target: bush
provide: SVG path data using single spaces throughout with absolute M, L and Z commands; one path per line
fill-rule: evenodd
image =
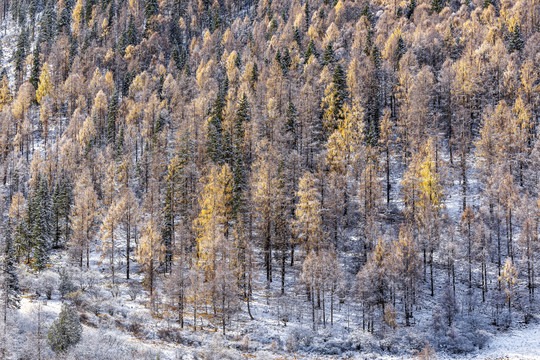
M 58 274 L 54 272 L 48 270 L 41 273 L 41 276 L 39 277 L 37 290 L 39 295 L 45 295 L 49 301 L 52 297 L 53 292 L 57 289 L 60 282 L 60 278 Z
M 313 338 L 313 333 L 311 330 L 304 328 L 294 328 L 289 331 L 285 343 L 287 351 L 294 352 L 300 349 L 304 349 L 310 346 Z

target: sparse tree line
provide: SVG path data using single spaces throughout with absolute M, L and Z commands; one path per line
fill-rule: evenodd
M 17 28 L 18 40 L 13 50 L 3 43 L 3 70 L 0 83 L 0 169 L 3 199 L 2 301 L 5 309 L 19 307 L 18 271 L 40 272 L 52 265 L 51 255 L 68 254 L 71 264 L 85 271 L 94 267 L 105 268 L 111 289 L 133 281 L 133 274 L 141 274 L 152 309 L 162 295 L 180 325 L 198 330 L 211 322 L 224 333 L 238 312 L 256 318 L 250 306 L 261 284 L 283 297 L 292 294 L 310 306 L 312 327 L 331 326 L 343 303 L 354 304 L 362 329 L 373 332 L 415 325 L 415 313 L 432 307 L 436 329 L 450 329 L 458 316 L 489 307 L 485 317 L 498 326 L 509 324 L 515 311 L 529 319 L 536 312 L 539 212 L 538 124 L 540 112 L 540 4 L 538 0 L 434 1 L 187 1 L 150 0 L 4 1 L 2 19 Z M 59 322 L 72 321 L 68 308 Z M 52 342 L 54 347 L 63 351 L 63 342 Z

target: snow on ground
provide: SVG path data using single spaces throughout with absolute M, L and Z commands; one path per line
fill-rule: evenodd
M 519 360 L 540 359 L 540 324 L 535 324 L 527 327 L 499 334 L 490 341 L 485 348 L 477 353 L 472 354 L 462 358 L 467 359 L 481 360 L 488 359 L 504 359 Z

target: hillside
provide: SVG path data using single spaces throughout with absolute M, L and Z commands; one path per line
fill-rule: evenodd
M 536 357 L 539 310 L 537 297 L 540 217 L 539 185 L 540 167 L 540 0 L 509 0 L 272 0 L 4 0 L 0 20 L 0 211 L 0 359 L 323 359 Z

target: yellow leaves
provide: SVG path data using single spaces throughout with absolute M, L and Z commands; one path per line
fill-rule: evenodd
M 539 95 L 537 94 L 540 93 L 540 84 L 538 84 L 538 80 L 539 76 L 538 70 L 535 64 L 528 58 L 521 67 L 521 79 L 522 89 L 525 97 L 528 99 L 535 95 Z
M 396 65 L 399 58 L 400 53 L 399 44 L 399 40 L 402 36 L 401 29 L 397 27 L 385 43 L 385 47 L 382 56 L 393 64 Z
M 41 104 L 43 98 L 50 95 L 53 91 L 53 86 L 50 79 L 49 68 L 48 64 L 44 63 L 39 79 L 38 88 L 36 92 L 36 96 L 37 102 Z
M 222 38 L 222 42 L 221 42 L 225 49 L 230 50 L 232 47 L 234 43 L 234 37 L 230 29 L 231 28 L 227 28 Z
M 112 93 L 114 89 L 114 76 L 112 72 L 113 71 L 107 71 L 104 78 L 104 85 L 109 94 L 113 94 Z
M 304 245 L 306 252 L 313 250 L 318 251 L 324 241 L 324 235 L 322 227 L 322 221 L 321 214 L 322 206 L 319 192 L 316 186 L 317 178 L 308 170 L 300 180 L 297 194 L 299 200 L 296 206 L 295 213 L 296 218 L 293 223 L 297 239 Z
M 338 39 L 340 35 L 340 31 L 339 30 L 334 22 L 332 22 L 329 26 L 326 31 L 325 42 L 325 44 L 328 44 L 330 42 L 334 42 Z
M 520 26 L 519 21 L 519 20 L 516 15 L 515 15 L 511 17 L 508 22 L 508 30 L 511 34 L 512 33 Z
M 12 200 L 9 211 L 9 217 L 17 224 L 19 221 L 24 215 L 24 213 L 26 205 L 26 200 L 24 196 L 21 192 L 18 192 L 13 195 Z
M 0 112 L 4 106 L 9 104 L 12 100 L 13 99 L 9 85 L 9 79 L 8 81 L 7 75 L 4 75 L 1 81 L 0 86 Z
M 161 232 L 156 220 L 150 217 L 147 221 L 141 232 L 140 243 L 137 252 L 138 261 L 145 266 L 153 266 L 157 267 L 164 258 L 165 254 L 165 248 L 161 241 Z
M 351 106 L 347 103 L 344 108 L 344 119 L 339 124 L 338 128 L 330 136 L 326 146 L 327 150 L 327 162 L 332 170 L 342 173 L 346 171 L 348 166 L 352 165 L 356 161 L 358 156 L 362 149 L 362 142 L 364 137 L 363 132 L 363 124 L 364 110 L 359 106 Z
M 26 81 L 20 88 L 16 98 L 13 104 L 12 111 L 15 118 L 20 119 L 24 119 L 34 97 L 35 93 L 33 85 Z
M 80 33 L 81 27 L 82 26 L 83 4 L 83 0 L 77 0 L 77 1 L 73 9 L 72 16 L 72 28 L 73 32 L 77 37 Z
M 433 214 L 439 212 L 443 206 L 444 194 L 443 189 L 440 183 L 441 179 L 440 169 L 442 165 L 436 157 L 434 139 L 430 137 L 419 154 L 415 154 L 409 163 L 409 167 L 402 180 L 402 194 L 406 209 L 406 213 L 414 221 L 419 220 L 425 224 L 429 222 Z
M 129 96 L 135 100 L 139 100 L 140 94 L 144 92 L 145 91 L 150 80 L 150 78 L 147 72 L 143 71 L 135 77 L 130 86 L 129 91 Z
M 198 217 L 194 222 L 194 226 L 197 234 L 197 248 L 199 260 L 199 266 L 207 268 L 212 266 L 213 249 L 216 241 L 220 241 L 223 237 L 224 231 L 227 226 L 232 213 L 233 185 L 233 175 L 228 165 L 224 165 L 220 168 L 216 167 L 212 167 L 207 177 L 207 182 L 200 200 L 201 211 Z
M 114 50 L 110 48 L 107 51 L 106 56 L 105 54 L 104 61 L 105 63 L 109 63 L 113 60 L 114 56 Z
M 240 76 L 240 72 L 237 67 L 236 63 L 238 56 L 236 50 L 233 50 L 228 57 L 226 61 L 226 66 L 228 79 L 229 79 L 231 86 L 235 86 L 235 85 L 239 80 Z
M 203 90 L 207 88 L 207 84 L 209 84 L 211 77 L 213 73 L 213 70 L 215 63 L 213 59 L 205 63 L 202 60 L 196 72 L 196 80 L 197 84 L 199 87 L 199 89 Z
M 499 281 L 501 284 L 506 295 L 510 307 L 511 298 L 514 296 L 515 291 L 515 287 L 517 283 L 517 278 L 518 276 L 517 271 L 510 257 L 508 257 L 505 262 L 504 266 L 499 277 Z
M 91 117 L 87 117 L 84 122 L 83 125 L 79 131 L 77 138 L 81 146 L 81 147 L 86 148 L 95 137 L 97 133 L 93 118 Z
M 424 160 L 421 166 L 420 174 L 421 184 L 420 188 L 423 196 L 422 198 L 423 206 L 429 206 L 437 210 L 441 208 L 444 195 L 442 186 L 440 184 L 440 176 L 437 172 L 437 166 L 435 157 L 434 142 L 432 138 L 430 138 L 427 143 L 424 150 L 425 154 Z

